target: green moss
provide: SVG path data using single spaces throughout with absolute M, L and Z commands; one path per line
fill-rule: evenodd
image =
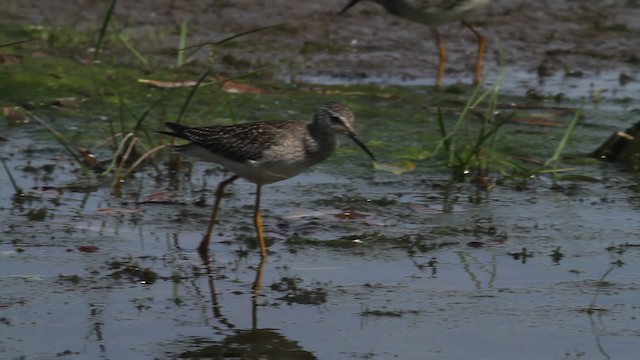
M 344 47 L 340 46 L 335 43 L 330 43 L 314 41 L 306 41 L 303 45 L 300 50 L 300 54 L 303 55 L 321 52 L 333 53 L 340 52 L 344 51 Z

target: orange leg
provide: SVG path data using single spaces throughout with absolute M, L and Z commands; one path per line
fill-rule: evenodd
M 207 254 L 213 228 L 222 196 L 224 192 L 224 188 L 230 183 L 234 181 L 239 178 L 238 174 L 233 176 L 219 183 L 216 193 L 216 198 L 214 204 L 210 221 L 208 225 L 207 231 L 198 248 L 199 254 Z
M 466 20 L 462 20 L 462 23 L 467 27 L 474 33 L 476 37 L 478 42 L 478 46 L 476 62 L 474 69 L 474 84 L 477 85 L 480 83 L 480 77 L 482 61 L 485 48 L 485 41 L 484 36 L 472 27 Z
M 444 65 L 446 61 L 446 50 L 441 40 L 440 34 L 436 28 L 432 28 L 432 32 L 435 39 L 438 50 L 438 63 L 436 80 L 435 87 L 440 88 L 441 81 L 444 69 Z
M 261 185 L 257 185 L 255 206 L 254 221 L 255 226 L 258 237 L 259 247 L 260 245 L 261 255 L 262 259 L 266 258 L 267 255 L 265 242 L 263 232 L 263 226 L 262 219 L 260 213 L 260 205 Z

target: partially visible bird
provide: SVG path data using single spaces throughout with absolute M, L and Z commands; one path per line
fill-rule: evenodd
M 224 189 L 230 183 L 241 177 L 257 185 L 254 214 L 254 221 L 262 258 L 266 257 L 266 247 L 263 234 L 260 212 L 261 186 L 293 177 L 312 166 L 328 158 L 335 150 L 338 143 L 336 134 L 346 134 L 375 161 L 375 157 L 357 135 L 354 126 L 355 116 L 350 108 L 340 102 L 331 102 L 317 108 L 311 123 L 293 120 L 251 122 L 226 126 L 189 127 L 174 123 L 164 123 L 172 131 L 158 131 L 159 133 L 191 141 L 187 144 L 175 146 L 177 152 L 205 161 L 219 164 L 236 174 L 218 184 L 215 201 L 206 233 L 198 248 L 201 254 L 207 254 L 211 235 Z
M 446 60 L 446 51 L 437 28 L 438 26 L 459 20 L 474 33 L 478 42 L 478 46 L 473 80 L 476 85 L 480 83 L 481 66 L 485 47 L 485 38 L 465 20 L 466 16 L 484 7 L 489 4 L 491 0 L 367 0 L 375 2 L 383 7 L 391 14 L 419 23 L 430 26 L 435 39 L 439 54 L 439 59 L 435 87 L 440 86 Z M 363 0 L 351 0 L 338 14 L 343 14 L 354 5 Z

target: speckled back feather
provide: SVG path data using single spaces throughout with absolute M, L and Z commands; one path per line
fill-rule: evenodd
M 174 123 L 166 123 L 164 124 L 174 132 L 159 131 L 161 133 L 185 139 L 210 151 L 233 161 L 240 162 L 248 160 L 259 160 L 265 150 L 273 146 L 277 140 L 277 135 L 283 131 L 291 131 L 292 127 L 305 126 L 298 121 L 286 120 L 284 121 L 265 121 L 244 123 L 235 125 L 198 127 L 188 127 Z M 181 148 L 191 146 L 191 144 L 177 146 L 177 151 Z

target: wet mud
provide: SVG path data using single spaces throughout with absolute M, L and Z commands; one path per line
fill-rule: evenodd
M 190 45 L 221 40 L 227 37 L 262 27 L 283 24 L 281 27 L 242 38 L 221 50 L 201 51 L 193 55 L 194 61 L 210 61 L 217 71 L 236 72 L 244 67 L 278 64 L 282 79 L 293 81 L 315 79 L 324 83 L 377 82 L 383 83 L 433 85 L 437 59 L 437 51 L 429 28 L 388 14 L 373 2 L 362 2 L 340 17 L 336 14 L 345 1 L 335 0 L 293 5 L 283 0 L 265 1 L 238 0 L 210 2 L 203 1 L 181 2 L 175 1 L 119 3 L 114 12 L 119 26 L 123 27 L 141 49 L 158 53 L 176 46 L 181 21 L 188 21 Z M 505 87 L 521 91 L 551 82 L 556 88 L 561 81 L 569 89 L 588 84 L 610 91 L 622 85 L 636 82 L 640 58 L 638 54 L 640 25 L 636 20 L 640 9 L 634 1 L 601 1 L 597 2 L 563 1 L 516 2 L 504 0 L 495 0 L 482 12 L 468 19 L 487 39 L 486 75 L 491 75 L 500 67 L 508 78 L 504 82 Z M 73 26 L 79 30 L 95 30 L 103 19 L 107 4 L 78 1 L 65 7 L 45 6 L 38 2 L 10 1 L 2 8 L 7 22 L 23 23 L 41 26 Z M 456 23 L 440 27 L 448 52 L 445 83 L 469 82 L 476 47 L 474 34 Z

